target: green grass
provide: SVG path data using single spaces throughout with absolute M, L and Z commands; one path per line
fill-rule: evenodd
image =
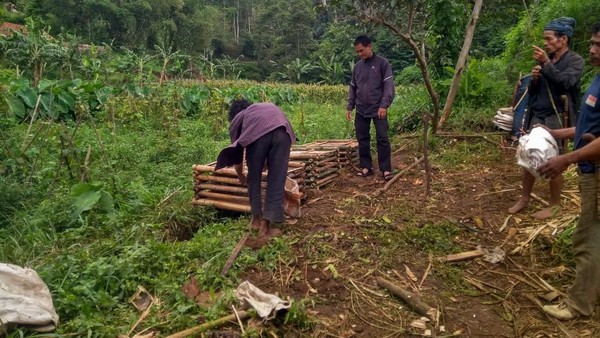
M 253 266 L 275 271 L 280 261 L 292 260 L 288 242 L 281 239 L 272 241 L 262 249 L 253 251 L 244 248 L 226 278 L 220 276 L 220 270 L 245 228 L 246 218 L 192 205 L 192 164 L 213 162 L 219 150 L 229 143 L 225 117 L 208 114 L 176 119 L 157 111 L 147 114 L 145 119 L 116 122 L 99 119 L 93 124 L 87 121 L 78 126 L 73 123 L 34 123 L 28 138 L 37 135 L 26 152 L 20 153 L 28 126 L 1 118 L 0 176 L 0 261 L 34 268 L 50 288 L 61 323 L 57 333 L 85 336 L 114 337 L 127 332 L 140 315 L 127 301 L 141 284 L 162 302 L 144 322 L 144 328 L 153 325 L 164 334 L 197 325 L 198 318 L 214 319 L 228 312 L 233 290 L 241 281 L 242 274 Z M 353 125 L 345 121 L 345 104 L 299 102 L 282 106 L 302 143 L 320 139 L 353 138 Z M 451 241 L 454 229 L 443 224 L 429 225 L 421 229 L 409 227 L 406 233 L 388 229 L 388 221 L 381 217 L 376 219 L 348 218 L 348 222 L 373 224 L 379 229 L 367 235 L 391 244 L 381 248 L 382 264 L 393 264 L 394 254 L 407 245 L 428 252 L 444 253 L 456 250 Z M 391 134 L 400 129 L 409 129 L 412 115 L 428 109 L 428 100 L 421 87 L 402 88 L 390 112 Z M 72 188 L 77 185 L 83 171 L 88 181 L 113 199 L 112 208 L 106 208 L 98 203 L 78 215 L 74 213 L 75 197 L 71 195 Z M 475 144 L 460 143 L 449 148 L 440 144 L 436 149 L 436 162 L 443 166 L 456 165 L 468 157 L 477 156 L 491 161 L 495 155 Z M 202 291 L 221 295 L 213 306 L 205 308 L 185 298 L 179 290 L 191 275 L 197 277 Z M 315 326 L 305 315 L 306 302 L 299 302 L 286 318 L 286 323 L 302 333 Z M 324 259 L 340 255 L 339 251 L 315 235 L 306 242 L 306 250 Z M 368 247 L 357 244 L 358 255 L 367 260 L 378 259 Z M 341 207 L 352 207 L 357 201 L 346 199 L 339 202 Z M 395 221 L 403 216 L 390 211 L 386 217 Z M 20 336 L 22 332 L 18 331 L 10 337 Z M 89 159 L 83 168 L 89 148 Z M 359 243 L 360 239 L 346 238 Z

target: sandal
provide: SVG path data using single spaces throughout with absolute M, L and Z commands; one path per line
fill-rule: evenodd
M 373 175 L 374 175 L 374 173 L 372 169 L 368 168 L 364 168 L 362 169 L 356 173 L 356 176 L 361 177 L 367 177 Z
M 387 173 L 389 174 L 384 174 L 383 177 L 384 181 L 389 181 L 396 175 L 392 172 Z

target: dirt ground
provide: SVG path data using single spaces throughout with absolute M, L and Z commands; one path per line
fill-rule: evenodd
M 542 207 L 548 198 L 548 188 L 544 182 L 537 183 L 534 191 L 537 197 L 524 212 L 509 218 L 506 211 L 519 196 L 520 170 L 516 165 L 514 148 L 501 147 L 501 136 L 491 136 L 486 140 L 475 138 L 467 140 L 448 139 L 439 145 L 430 161 L 432 168 L 431 195 L 425 196 L 425 175 L 421 165 L 407 172 L 384 194 L 377 193 L 385 184 L 380 175 L 363 178 L 355 176 L 353 170 L 347 170 L 338 181 L 319 191 L 312 191 L 302 209 L 303 216 L 294 224 L 288 224 L 282 228 L 292 250 L 291 258 L 283 258 L 274 273 L 260 270 L 246 272 L 246 279 L 266 291 L 299 300 L 303 298 L 306 311 L 315 325 L 308 335 L 292 328 L 284 336 L 343 337 L 405 337 L 422 336 L 429 332 L 436 337 L 596 337 L 600 336 L 600 315 L 563 322 L 549 318 L 540 310 L 540 304 L 549 304 L 541 296 L 549 294 L 549 287 L 555 287 L 558 294 L 566 292 L 575 272 L 553 249 L 552 243 L 560 236 L 570 236 L 562 232 L 576 223 L 579 202 L 574 171 L 567 172 L 563 200 L 563 213 L 548 221 L 535 221 L 531 215 Z M 424 302 L 439 310 L 439 321 L 421 322 L 421 328 L 413 321 L 422 317 L 401 300 L 377 285 L 376 277 L 382 277 L 421 297 Z M 479 258 L 450 263 L 437 260 L 448 254 L 475 250 L 478 245 L 487 250 L 498 246 L 506 251 L 506 257 L 500 263 L 491 263 Z M 403 150 L 393 154 L 394 168 L 400 171 L 421 155 L 418 145 L 407 140 Z M 279 330 L 287 332 L 284 324 Z

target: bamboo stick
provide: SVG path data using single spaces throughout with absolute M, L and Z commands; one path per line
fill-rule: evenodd
M 318 178 L 323 178 L 330 175 L 338 172 L 339 170 L 339 168 L 335 167 L 337 168 L 332 168 L 325 170 L 321 172 L 312 172 L 308 174 L 307 173 L 307 178 L 311 179 L 312 180 L 314 178 L 320 179 Z
M 224 185 L 208 184 L 200 184 L 195 187 L 202 189 L 209 189 L 209 190 L 225 192 L 243 194 L 247 194 L 247 188 L 245 187 L 237 187 Z
M 336 162 L 331 162 L 327 164 L 320 167 L 316 167 L 312 168 L 309 170 L 307 170 L 307 175 L 310 173 L 320 173 L 332 168 L 338 168 L 340 167 L 340 163 Z
M 322 179 L 314 181 L 311 185 L 313 187 L 320 187 L 325 185 L 331 182 L 336 178 L 339 177 L 339 173 L 335 173 L 337 174 L 334 174 Z
M 194 335 L 198 336 L 199 333 L 220 327 L 230 322 L 235 322 L 236 318 L 235 314 L 220 318 L 216 320 L 199 325 L 176 333 L 168 336 L 165 338 L 182 338 Z M 237 314 L 240 320 L 244 320 L 252 316 L 246 311 L 239 311 Z
M 219 200 L 235 202 L 243 203 L 248 204 L 249 202 L 249 198 L 248 196 L 244 196 L 227 194 L 219 193 L 208 191 L 200 191 L 196 193 L 196 197 L 200 197 L 215 200 Z
M 199 181 L 207 181 L 212 182 L 225 183 L 238 186 L 242 186 L 242 185 L 237 178 L 219 176 L 209 175 L 196 175 L 195 178 Z
M 243 205 L 227 202 L 219 201 L 204 199 L 195 199 L 191 202 L 195 205 L 212 206 L 216 208 L 224 209 L 241 212 L 251 212 L 251 209 L 249 205 Z
M 334 156 L 335 155 L 335 151 L 322 151 L 300 152 L 293 152 L 293 150 L 290 154 L 290 159 L 293 160 L 313 160 L 328 157 Z

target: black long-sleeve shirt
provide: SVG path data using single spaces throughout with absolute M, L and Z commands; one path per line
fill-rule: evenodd
M 356 112 L 365 117 L 376 117 L 379 108 L 388 108 L 394 100 L 394 84 L 391 66 L 387 59 L 377 55 L 373 54 L 370 58 L 357 62 L 354 67 L 352 76 L 352 80 L 349 87 L 349 92 L 347 108 L 350 111 L 356 107 Z
M 584 61 L 582 57 L 574 52 L 569 50 L 561 56 L 557 63 L 548 62 L 541 68 L 541 75 L 537 81 L 531 83 L 529 89 L 529 116 L 534 116 L 540 118 L 545 118 L 556 113 L 552 104 L 553 99 L 554 105 L 559 113 L 563 112 L 563 105 L 560 99 L 560 95 L 567 95 L 569 102 L 570 125 L 574 125 L 576 120 L 575 115 L 577 109 L 576 102 L 579 98 L 580 92 L 580 85 L 579 81 L 582 75 L 584 65 Z M 549 93 L 549 91 L 552 96 L 552 101 Z

